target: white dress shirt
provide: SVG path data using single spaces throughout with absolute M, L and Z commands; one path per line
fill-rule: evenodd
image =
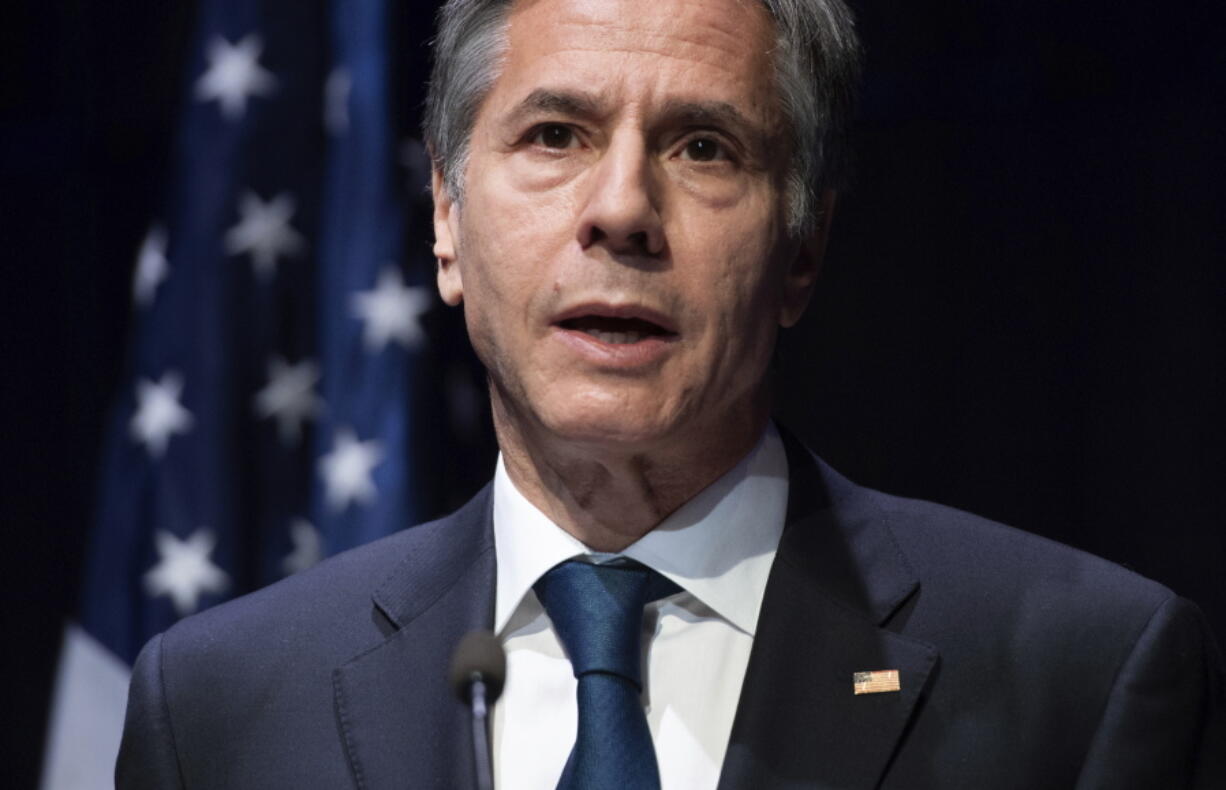
M 513 486 L 500 456 L 495 474 L 493 515 L 497 563 L 495 631 L 507 652 L 507 684 L 492 716 L 495 786 L 509 790 L 551 790 L 556 786 L 575 740 L 577 728 L 576 682 L 570 663 L 531 585 L 555 564 L 574 557 L 600 563 L 621 555 L 645 564 L 678 584 L 683 591 L 648 606 L 644 618 L 644 702 L 660 768 L 662 790 L 697 790 L 716 787 L 733 722 L 767 580 L 784 525 L 789 473 L 782 441 L 771 424 L 753 450 L 731 470 L 618 555 L 596 553 L 548 519 Z

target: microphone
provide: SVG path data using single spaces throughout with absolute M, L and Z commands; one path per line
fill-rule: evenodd
M 473 743 L 477 784 L 478 790 L 493 790 L 493 781 L 487 727 L 488 712 L 503 690 L 506 674 L 506 656 L 496 637 L 489 631 L 480 630 L 467 633 L 453 654 L 450 670 L 451 684 L 458 697 L 470 708 L 472 715 Z

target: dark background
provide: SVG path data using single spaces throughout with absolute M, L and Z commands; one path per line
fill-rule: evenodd
M 840 202 L 821 289 L 806 321 L 783 340 L 779 365 L 780 414 L 838 468 L 861 483 L 969 509 L 1108 557 L 1169 585 L 1201 605 L 1226 642 L 1226 420 L 1226 245 L 1223 240 L 1226 61 L 1215 3 L 900 0 L 855 2 L 867 51 L 866 81 L 857 133 L 858 176 Z M 117 384 L 127 329 L 131 261 L 160 193 L 194 5 L 137 0 L 120 4 L 63 0 L 45 4 L 6 4 L 0 15 L 0 248 L 4 277 L 1 341 L 4 349 L 2 499 L 4 732 L 0 732 L 6 787 L 34 786 L 60 632 L 76 600 L 103 416 Z M 429 14 L 405 10 L 394 26 L 404 42 L 406 85 L 418 84 Z

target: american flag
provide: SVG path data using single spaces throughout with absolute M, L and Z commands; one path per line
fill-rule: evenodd
M 432 22 L 432 9 L 407 11 L 382 0 L 204 0 L 193 36 L 165 199 L 137 255 L 132 286 L 134 325 L 123 386 L 111 411 L 80 617 L 66 638 L 44 773 L 45 788 L 109 787 L 126 693 L 127 671 L 145 641 L 183 617 L 306 568 L 324 557 L 416 523 L 455 503 L 488 468 L 489 439 L 481 415 L 480 377 L 460 333 L 457 316 L 448 316 L 434 292 L 429 222 L 428 159 L 414 136 L 413 89 L 420 100 L 420 45 Z
M 901 690 L 899 672 L 898 670 L 881 670 L 877 671 L 865 671 L 853 673 L 853 691 L 855 695 L 889 692 L 896 692 Z

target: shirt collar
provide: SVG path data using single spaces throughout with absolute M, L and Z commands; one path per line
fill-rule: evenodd
M 637 560 L 664 575 L 737 628 L 753 636 L 766 584 L 784 525 L 788 490 L 788 468 L 784 447 L 775 426 L 770 423 L 756 446 L 733 468 L 678 509 L 644 537 L 627 547 L 620 555 Z M 493 514 L 497 565 L 495 632 L 500 633 L 534 583 L 553 566 L 570 558 L 596 555 L 586 545 L 556 525 L 520 493 L 510 479 L 500 455 L 495 473 Z

